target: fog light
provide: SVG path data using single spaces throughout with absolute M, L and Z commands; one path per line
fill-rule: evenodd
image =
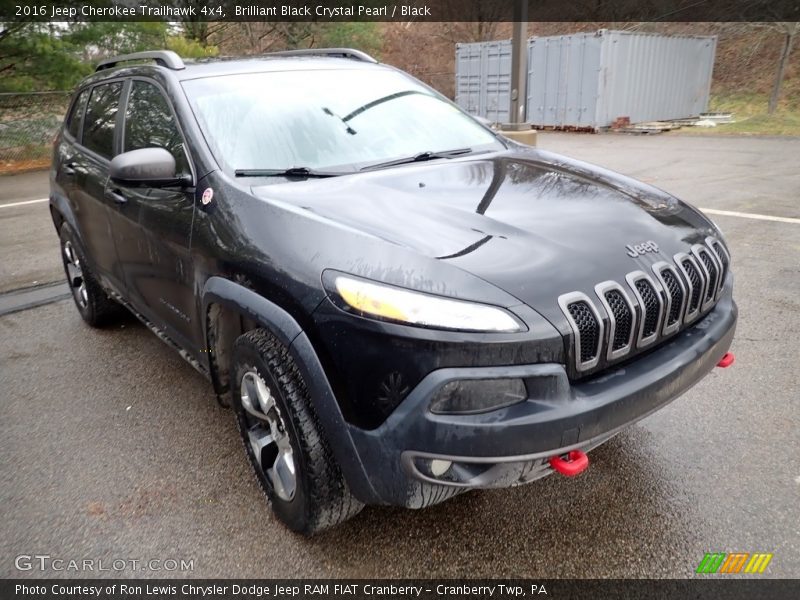
M 477 379 L 452 381 L 441 387 L 432 400 L 430 408 L 431 412 L 439 414 L 477 414 L 503 408 L 524 401 L 527 397 L 527 392 L 523 379 Z
M 431 473 L 434 477 L 439 477 L 448 471 L 452 465 L 451 461 L 436 459 L 431 460 L 429 468 Z
M 444 458 L 433 458 L 416 456 L 414 460 L 415 474 L 421 475 L 423 478 L 432 479 L 444 484 L 453 483 L 466 483 L 475 481 L 498 465 L 495 463 L 479 463 L 453 462 Z

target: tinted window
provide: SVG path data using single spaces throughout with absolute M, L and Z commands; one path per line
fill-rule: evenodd
M 176 163 L 176 173 L 181 174 L 191 173 L 185 153 L 183 139 L 167 100 L 155 85 L 141 81 L 133 81 L 126 112 L 124 144 L 124 151 L 146 148 L 158 147 L 166 149 L 174 156 Z
M 86 147 L 107 158 L 112 158 L 115 121 L 118 109 L 122 83 L 118 82 L 97 86 L 92 90 L 84 120 L 82 144 Z
M 74 137 L 77 138 L 80 130 L 81 121 L 89 95 L 89 90 L 84 90 L 79 95 L 74 103 L 67 119 L 66 128 L 69 133 Z

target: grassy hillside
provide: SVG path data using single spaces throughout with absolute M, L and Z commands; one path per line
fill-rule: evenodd
M 682 132 L 728 134 L 789 135 L 800 136 L 800 104 L 795 96 L 785 98 L 773 115 L 767 114 L 768 94 L 743 93 L 719 93 L 712 96 L 710 111 L 727 112 L 732 112 L 736 119 L 735 123 L 718 125 L 717 127 L 708 129 L 692 128 L 683 129 Z

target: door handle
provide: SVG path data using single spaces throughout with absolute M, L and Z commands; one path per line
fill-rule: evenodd
M 76 172 L 74 166 L 75 168 L 75 163 L 73 162 L 69 162 L 71 163 L 68 163 L 62 167 L 62 174 L 70 176 L 75 175 Z
M 128 200 L 117 190 L 106 190 L 105 194 L 108 199 L 113 201 L 119 204 L 125 204 Z

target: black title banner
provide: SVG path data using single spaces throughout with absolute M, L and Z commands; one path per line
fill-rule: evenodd
M 273 598 L 277 600 L 374 600 L 414 599 L 427 600 L 531 599 L 548 598 L 567 600 L 580 598 L 649 599 L 756 600 L 760 599 L 781 600 L 800 597 L 800 580 L 702 578 L 686 580 L 554 580 L 550 579 L 480 580 L 334 580 L 315 579 L 297 580 L 208 580 L 198 579 L 178 580 L 86 579 L 0 580 L 0 597 L 4 600 L 156 600 L 166 599 L 189 600 L 256 600 Z
M 314 22 L 349 21 L 421 21 L 442 22 L 465 21 L 500 22 L 516 20 L 515 9 L 524 4 L 528 13 L 523 20 L 543 22 L 588 22 L 661 21 L 684 22 L 699 21 L 718 22 L 741 21 L 759 22 L 776 21 L 800 21 L 800 0 L 398 0 L 96 0 L 26 1 L 4 0 L 0 4 L 0 21 L 198 21 L 291 21 Z

